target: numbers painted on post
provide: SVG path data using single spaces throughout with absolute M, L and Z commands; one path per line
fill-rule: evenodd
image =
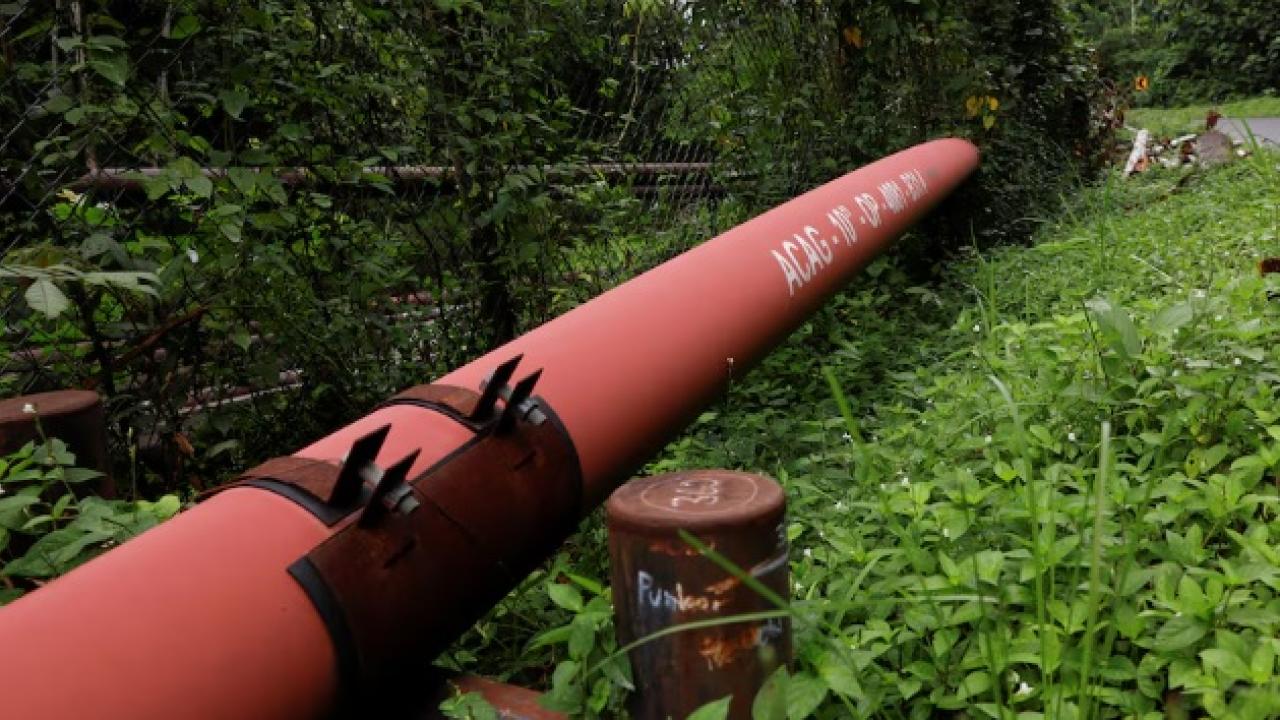
M 687 478 L 676 483 L 670 501 L 671 508 L 680 508 L 686 505 L 713 505 L 719 502 L 720 498 L 721 484 L 718 478 Z

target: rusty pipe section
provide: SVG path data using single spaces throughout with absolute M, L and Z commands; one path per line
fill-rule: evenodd
M 241 483 L 0 610 L 0 675 L 7 687 L 0 714 L 17 717 L 96 718 L 303 718 L 327 716 L 344 700 L 357 715 L 415 688 L 409 678 L 512 587 L 592 509 L 716 396 L 976 168 L 979 154 L 969 142 L 951 139 L 926 143 L 864 167 L 784 204 L 632 280 L 428 385 L 412 389 L 349 426 L 293 454 L 250 470 Z

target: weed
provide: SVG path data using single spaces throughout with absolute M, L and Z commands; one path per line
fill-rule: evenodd
M 916 287 L 887 260 L 872 268 L 876 277 L 841 296 L 755 373 L 738 382 L 721 409 L 704 415 L 650 470 L 726 465 L 775 474 L 789 493 L 794 589 L 791 606 L 798 662 L 768 690 L 785 702 L 757 702 L 758 717 L 923 718 L 956 711 L 968 717 L 1155 718 L 1176 704 L 1213 717 L 1270 717 L 1280 708 L 1280 564 L 1278 383 L 1280 306 L 1266 298 L 1275 281 L 1257 276 L 1256 257 L 1273 253 L 1278 231 L 1274 200 L 1280 188 L 1275 156 L 1264 154 L 1187 180 L 1177 200 L 1165 199 L 1182 175 L 1159 170 L 1085 191 L 1062 220 L 1043 226 L 1036 245 L 961 257 L 938 284 Z M 588 715 L 613 706 L 624 684 L 582 671 L 583 650 L 566 646 L 575 624 L 603 610 L 553 597 L 567 620 L 529 648 L 542 654 L 520 662 L 558 664 L 554 696 L 579 683 L 578 698 L 607 696 L 577 710 Z M 601 551 L 586 540 L 558 560 L 558 569 L 599 568 Z M 619 654 L 603 621 L 589 624 L 596 665 Z M 545 603 L 530 592 L 509 604 Z M 714 703 L 700 717 L 718 717 Z

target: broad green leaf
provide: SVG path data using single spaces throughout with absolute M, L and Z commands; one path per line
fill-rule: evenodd
M 575 613 L 583 610 L 583 602 L 582 597 L 577 588 L 571 585 L 563 583 L 548 583 L 548 594 L 552 601 L 558 606 Z
M 91 60 L 88 64 L 94 71 L 115 85 L 123 87 L 128 77 L 128 63 L 127 56 L 123 54 L 119 54 Z
M 1263 640 L 1255 649 L 1251 656 L 1249 670 L 1249 679 L 1256 684 L 1264 684 L 1271 680 L 1274 670 L 1276 655 L 1271 643 Z
M 185 15 L 177 20 L 170 29 L 169 38 L 175 40 L 180 40 L 185 39 L 202 29 L 198 18 L 192 15 Z
M 28 518 L 27 508 L 40 502 L 38 495 L 21 494 L 19 495 L 0 497 L 0 529 L 17 530 L 25 524 Z
M 177 514 L 181 508 L 181 502 L 177 495 L 171 494 L 163 496 L 154 502 L 148 510 L 151 514 L 160 519 L 167 519 Z
M 164 174 L 142 178 L 136 176 L 132 179 L 141 179 L 142 184 L 148 200 L 157 200 L 169 192 L 172 188 L 171 178 Z
M 1206 669 L 1215 670 L 1224 674 L 1231 680 L 1247 680 L 1250 675 L 1250 669 L 1244 660 L 1231 651 L 1218 648 L 1203 650 L 1200 655 Z
M 1086 306 L 1092 311 L 1108 344 L 1122 357 L 1128 359 L 1138 356 L 1142 349 L 1142 344 L 1129 313 L 1123 308 L 1112 304 L 1108 299 L 1096 298 L 1087 302 Z
M 817 664 L 819 676 L 831 690 L 846 697 L 857 698 L 862 695 L 862 689 L 855 674 L 850 662 L 842 658 L 834 652 L 829 651 L 823 655 Z
M 998 583 L 1000 574 L 1004 561 L 1004 554 L 995 550 L 985 550 L 976 554 L 974 558 L 979 579 L 992 584 Z
M 687 720 L 723 720 L 728 717 L 732 696 L 730 695 L 703 705 L 687 716 Z
M 258 173 L 248 167 L 236 166 L 228 169 L 227 174 L 233 185 L 238 191 L 246 195 L 251 194 L 257 185 Z
M 1206 610 L 1207 599 L 1204 592 L 1196 581 L 1188 574 L 1184 574 L 1179 581 L 1178 590 L 1178 601 L 1184 612 L 1198 614 Z
M 550 645 L 567 643 L 573 631 L 573 623 L 548 630 L 535 637 L 528 645 L 528 649 L 534 649 Z
M 789 677 L 785 667 L 778 667 L 766 680 L 757 693 L 752 705 L 752 720 L 787 720 L 787 688 Z
M 581 615 L 574 618 L 570 626 L 571 630 L 568 640 L 568 649 L 572 659 L 584 659 L 595 644 L 595 629 L 587 616 Z
M 604 591 L 604 587 L 601 583 L 587 577 L 571 573 L 566 572 L 565 576 L 593 595 L 601 595 Z
M 86 43 L 88 48 L 96 50 L 115 50 L 128 47 L 125 41 L 118 37 L 110 35 L 94 35 L 89 37 Z
M 76 498 L 70 493 L 65 493 L 57 500 L 50 511 L 50 515 L 55 521 L 61 518 L 66 509 Z
M 249 101 L 249 96 L 242 90 L 238 88 L 222 90 L 218 96 L 226 112 L 233 118 L 240 119 L 243 112 Z
M 539 702 L 544 708 L 570 713 L 580 712 L 583 702 L 583 690 L 578 677 L 580 666 L 578 662 L 571 660 L 559 662 L 552 674 L 552 687 L 550 691 L 543 695 Z
M 85 550 L 91 546 L 113 538 L 111 533 L 103 531 L 88 531 L 75 527 L 68 527 L 48 533 L 35 542 L 24 556 L 11 562 L 0 571 L 4 574 L 16 577 L 47 577 L 67 572 L 86 559 Z
M 213 187 L 212 181 L 201 172 L 197 171 L 198 172 L 185 178 L 183 182 L 186 187 L 197 196 L 201 198 L 208 198 L 212 195 Z
M 24 298 L 29 306 L 34 310 L 50 318 L 59 316 L 70 307 L 70 302 L 62 291 L 51 281 L 43 277 L 34 281 L 27 289 L 24 294 Z
M 235 345 L 243 351 L 248 351 L 252 340 L 252 336 L 246 328 L 238 327 L 230 333 L 230 338 L 234 345 Z
M 827 682 L 804 671 L 790 677 L 787 686 L 787 715 L 789 720 L 803 720 L 811 715 L 822 703 L 828 693 Z
M 242 225 L 237 221 L 235 222 L 222 222 L 218 224 L 218 228 L 222 235 L 230 241 L 234 243 L 239 243 L 242 239 Z
M 99 471 L 87 468 L 73 467 L 69 467 L 62 470 L 63 475 L 62 479 L 69 483 L 76 484 L 103 477 L 103 473 Z
M 1174 652 L 1185 649 L 1193 645 L 1203 638 L 1209 629 L 1208 624 L 1188 615 L 1180 615 L 1170 619 L 1158 630 L 1152 645 L 1152 649 L 1158 652 Z
M 51 113 L 64 113 L 69 110 L 74 106 L 75 102 L 70 96 L 63 94 L 58 94 L 51 97 L 44 105 L 44 111 Z

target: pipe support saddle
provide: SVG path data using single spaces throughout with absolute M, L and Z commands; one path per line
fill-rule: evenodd
M 240 482 L 289 496 L 335 530 L 331 536 L 288 568 L 324 619 L 336 651 L 345 701 L 364 701 L 386 692 L 387 686 L 426 665 L 515 587 L 572 533 L 582 515 L 582 473 L 572 438 L 546 402 L 531 394 L 540 370 L 511 387 L 506 385 L 519 356 L 497 368 L 479 392 L 442 384 L 419 385 L 391 398 L 386 404 L 413 404 L 444 414 L 473 431 L 471 439 L 417 477 L 405 479 L 417 451 L 381 470 L 373 462 L 391 426 L 385 426 L 357 440 L 341 466 L 293 457 L 273 459 L 245 473 Z

